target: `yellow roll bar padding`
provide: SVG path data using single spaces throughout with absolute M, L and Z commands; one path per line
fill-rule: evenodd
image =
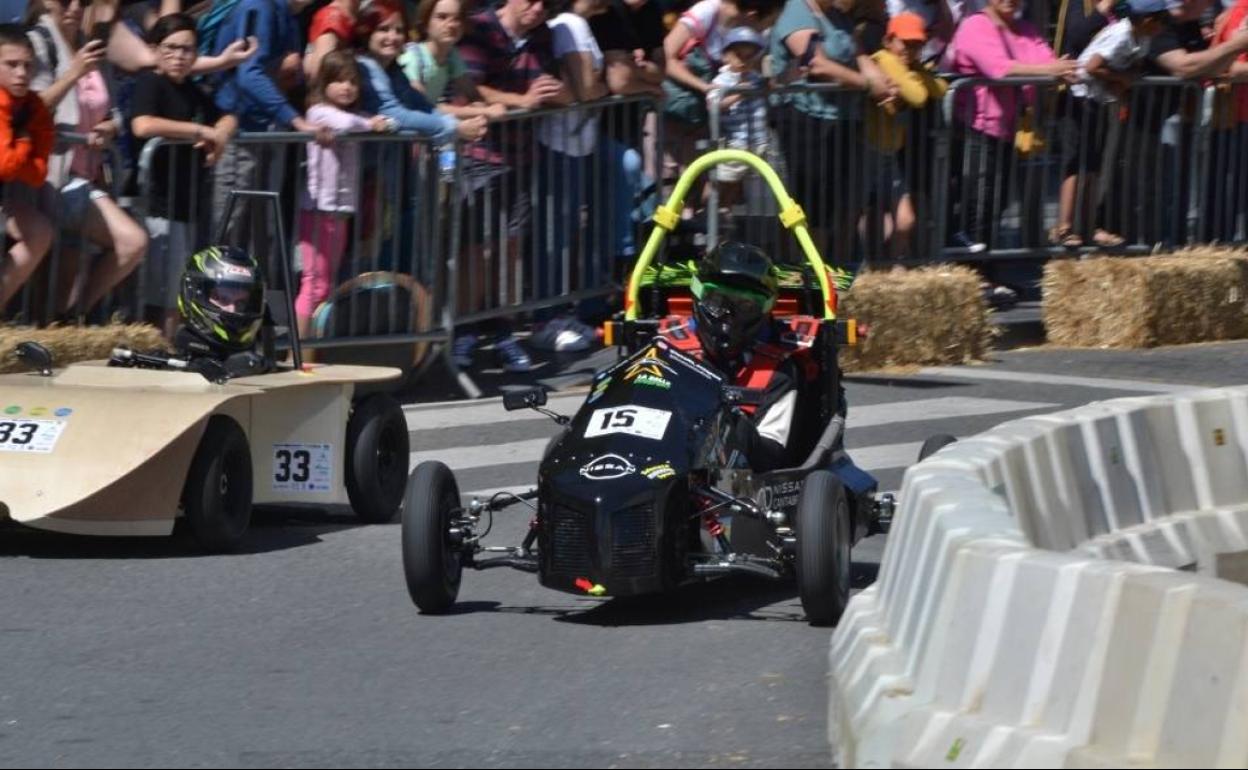
M 776 198 L 782 224 L 793 232 L 819 282 L 823 294 L 825 319 L 835 320 L 835 295 L 824 264 L 809 234 L 804 213 L 799 205 L 790 197 L 778 175 L 763 159 L 754 154 L 743 150 L 722 149 L 709 152 L 696 159 L 680 177 L 666 205 L 659 207 L 654 217 L 656 225 L 630 275 L 625 302 L 625 320 L 631 321 L 637 318 L 639 289 L 644 272 L 657 254 L 668 231 L 676 226 L 686 196 L 695 181 L 707 170 L 722 163 L 737 162 L 746 164 L 763 177 Z

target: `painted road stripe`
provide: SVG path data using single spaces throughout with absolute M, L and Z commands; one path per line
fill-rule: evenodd
M 850 403 L 849 410 L 848 428 L 852 429 L 898 423 L 995 414 L 1043 409 L 1055 409 L 1060 405 L 1053 403 L 955 396 L 859 406 Z
M 419 407 L 405 407 L 404 411 L 410 431 L 436 430 L 462 426 L 489 425 L 507 422 L 549 419 L 539 413 L 528 409 L 509 412 L 503 409 L 501 399 L 489 399 L 490 403 L 473 402 L 470 406 L 457 402 L 423 405 Z M 550 398 L 545 408 L 558 413 L 573 414 L 585 399 L 585 393 Z
M 1100 389 L 1132 391 L 1151 393 L 1178 393 L 1199 389 L 1203 386 L 1108 378 L 1095 378 L 1028 372 L 1020 372 L 962 367 L 928 367 L 920 370 L 921 375 L 977 380 L 1017 382 L 1032 384 L 1044 384 L 1073 386 Z
M 490 445 L 486 444 L 475 446 L 449 448 L 410 453 L 410 465 L 413 469 L 420 462 L 434 460 L 440 461 L 455 471 L 514 463 L 539 461 L 546 445 L 550 437 Z
M 505 464 L 527 462 L 538 463 L 549 438 L 533 439 L 490 446 L 462 447 L 411 453 L 411 467 L 428 460 L 436 460 L 445 463 L 453 470 L 459 471 Z M 860 447 L 846 447 L 857 466 L 867 470 L 906 467 L 915 461 L 922 442 L 906 442 L 906 443 Z
M 1053 403 L 952 396 L 944 397 L 858 406 L 850 405 L 850 428 L 857 428 L 923 420 L 932 420 L 1054 408 L 1060 405 Z M 439 409 L 406 410 L 409 429 L 414 432 L 527 420 L 541 420 L 547 418 L 530 410 L 505 412 L 499 402 L 486 407 L 444 405 Z M 549 399 L 547 407 L 553 411 L 572 415 L 583 401 L 584 394 Z
M 923 442 L 908 442 L 896 444 L 853 448 L 847 450 L 857 466 L 869 472 L 876 472 L 890 469 L 907 467 L 916 462 Z M 477 497 L 485 500 L 497 492 L 508 492 L 516 494 L 530 490 L 536 485 L 536 458 L 533 469 L 534 477 L 532 483 L 517 485 L 465 491 L 460 494 L 465 497 Z
M 945 397 L 941 398 L 851 407 L 850 422 L 852 428 L 886 425 L 990 414 L 998 414 L 1052 408 L 1058 406 L 1051 403 L 965 397 Z M 411 466 L 429 460 L 438 460 L 458 471 L 518 463 L 539 461 L 549 439 L 545 437 L 502 443 L 450 447 L 411 453 Z M 914 461 L 919 444 L 906 443 L 850 450 L 855 462 L 867 469 L 906 467 Z M 452 424 L 442 424 L 441 429 L 448 429 Z M 859 456 L 859 452 L 876 453 Z

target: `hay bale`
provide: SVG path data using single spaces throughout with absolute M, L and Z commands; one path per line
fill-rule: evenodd
M 847 371 L 860 371 L 921 365 L 961 364 L 981 360 L 989 349 L 996 330 L 990 322 L 991 312 L 983 296 L 980 276 L 969 267 L 937 265 L 910 270 L 897 267 L 889 271 L 869 272 L 859 275 L 848 292 L 842 297 L 840 316 L 856 319 L 870 328 L 867 337 L 856 346 L 842 349 L 842 366 Z
M 1043 283 L 1043 310 L 1047 336 L 1050 344 L 1071 347 L 1131 348 L 1248 338 L 1248 252 L 1227 249 L 1197 248 L 1160 256 L 1137 258 L 1101 258 L 1078 261 L 1051 261 L 1046 265 Z
M 0 325 L 0 373 L 23 371 L 27 367 L 12 353 L 18 344 L 25 341 L 35 341 L 47 347 L 52 354 L 56 366 L 63 366 L 73 362 L 107 358 L 113 347 L 124 345 L 140 350 L 164 349 L 167 345 L 156 327 L 145 324 L 131 324 L 111 323 L 103 326 L 50 326 L 46 328 Z

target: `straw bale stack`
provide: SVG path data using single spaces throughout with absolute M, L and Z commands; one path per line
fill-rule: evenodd
M 1137 258 L 1102 258 L 1079 261 L 1064 260 L 1047 263 L 1043 283 L 1045 324 L 1049 343 L 1070 347 L 1141 348 L 1153 346 L 1248 338 L 1248 251 L 1203 247 L 1160 256 Z
M 889 271 L 869 272 L 859 275 L 841 301 L 840 316 L 853 319 L 869 327 L 869 335 L 856 346 L 843 348 L 841 361 L 845 371 L 860 371 L 921 365 L 958 364 L 981 360 L 990 348 L 995 331 L 990 322 L 990 312 L 980 287 L 980 279 L 975 271 L 961 266 L 938 265 L 911 270 L 896 268 Z
M 0 325 L 0 373 L 23 371 L 27 366 L 12 353 L 18 344 L 25 341 L 35 341 L 47 347 L 53 356 L 54 364 L 59 367 L 78 361 L 108 358 L 112 348 L 121 345 L 144 351 L 165 348 L 164 340 L 156 328 L 146 324 L 131 324 L 111 323 L 103 326 L 51 326 L 46 328 Z

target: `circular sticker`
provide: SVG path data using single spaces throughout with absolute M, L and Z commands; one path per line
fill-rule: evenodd
M 30 414 L 31 417 L 38 417 L 46 415 L 48 411 L 47 407 L 39 406 L 31 409 Z
M 4 412 L 10 415 L 14 415 L 18 414 L 22 411 L 22 407 L 17 405 L 12 405 L 5 408 Z
M 72 408 L 62 407 L 57 409 L 54 413 L 56 417 L 66 417 L 70 416 L 73 412 Z

